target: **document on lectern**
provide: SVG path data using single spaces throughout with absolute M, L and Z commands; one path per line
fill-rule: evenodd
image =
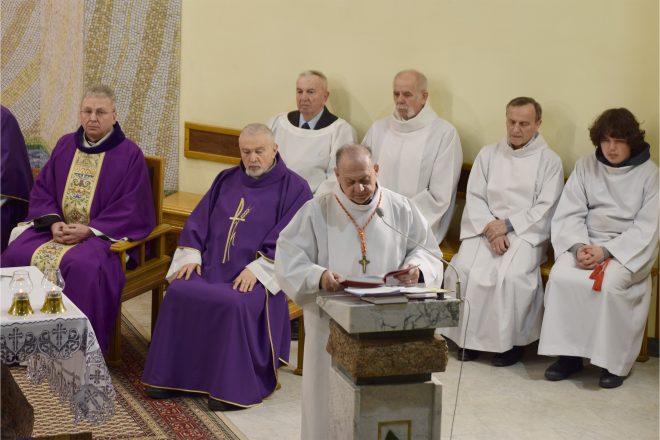
M 402 269 L 398 269 L 387 273 L 381 276 L 374 275 L 354 276 L 348 276 L 340 283 L 346 287 L 355 287 L 359 288 L 362 287 L 366 288 L 384 286 L 386 283 L 387 278 L 404 274 L 410 270 L 420 266 L 418 265 Z
M 352 287 L 348 287 L 343 290 L 346 292 L 360 297 L 367 296 L 383 296 L 396 295 L 400 293 L 400 288 L 397 286 L 379 286 L 381 287 L 362 288 Z

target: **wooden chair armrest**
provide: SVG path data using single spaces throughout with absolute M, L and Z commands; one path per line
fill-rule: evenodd
M 161 236 L 169 232 L 173 228 L 167 224 L 158 224 L 152 231 L 148 236 L 141 240 L 133 241 L 121 241 L 113 243 L 110 248 L 111 252 L 120 253 L 125 252 L 142 244 L 148 242 Z

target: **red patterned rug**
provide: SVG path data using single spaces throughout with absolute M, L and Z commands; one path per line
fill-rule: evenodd
M 34 408 L 35 418 L 33 436 L 49 436 L 68 433 L 92 432 L 94 439 L 217 439 L 240 440 L 246 438 L 240 433 L 236 433 L 228 426 L 229 421 L 220 414 L 209 411 L 206 397 L 183 397 L 161 400 L 148 399 L 144 394 L 141 378 L 147 351 L 147 344 L 143 337 L 124 319 L 122 323 L 122 366 L 110 370 L 117 394 L 116 403 L 116 415 L 102 426 L 93 426 L 86 423 L 73 424 L 72 417 L 67 406 L 60 404 L 57 397 L 52 394 L 46 382 L 33 387 L 27 381 L 24 367 L 11 368 L 13 376 Z

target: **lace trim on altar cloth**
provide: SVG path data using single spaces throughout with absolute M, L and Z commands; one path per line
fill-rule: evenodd
M 3 363 L 27 362 L 27 380 L 33 384 L 39 384 L 48 379 L 50 390 L 58 395 L 61 404 L 69 404 L 75 423 L 85 420 L 94 426 L 103 423 L 111 418 L 115 413 L 115 400 L 116 392 L 94 332 L 85 319 L 61 319 L 54 326 L 52 322 L 44 322 L 43 326 L 32 324 L 29 328 L 19 325 L 12 325 L 10 329 L 4 328 L 0 340 L 0 348 Z

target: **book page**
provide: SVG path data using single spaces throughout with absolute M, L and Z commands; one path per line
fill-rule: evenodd
M 368 288 L 364 288 L 348 287 L 343 290 L 346 292 L 352 294 L 356 296 L 379 296 L 394 295 L 400 292 L 399 287 L 395 286 L 382 286 L 380 287 Z

